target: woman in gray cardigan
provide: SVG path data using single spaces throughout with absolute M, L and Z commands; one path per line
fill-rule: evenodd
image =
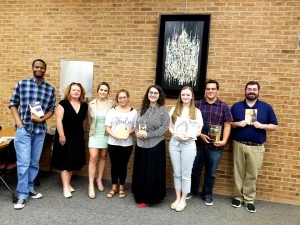
M 135 150 L 132 185 L 132 192 L 134 195 L 137 207 L 146 207 L 150 204 L 158 203 L 163 200 L 166 195 L 166 163 L 165 140 L 165 134 L 168 129 L 169 123 L 169 115 L 164 105 L 165 103 L 165 96 L 162 89 L 157 85 L 152 85 L 147 90 L 144 96 L 141 108 L 140 117 L 138 118 L 136 130 L 137 142 Z

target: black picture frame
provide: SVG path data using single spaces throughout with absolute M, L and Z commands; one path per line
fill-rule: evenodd
M 177 98 L 183 86 L 190 86 L 194 89 L 195 99 L 200 99 L 204 97 L 204 93 L 207 70 L 210 31 L 211 14 L 185 14 L 181 15 L 160 15 L 159 39 L 157 53 L 156 78 L 156 84 L 160 85 L 168 98 Z

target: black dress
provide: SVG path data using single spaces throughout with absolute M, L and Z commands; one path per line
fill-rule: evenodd
M 132 192 L 134 196 L 136 203 L 145 203 L 152 204 L 159 203 L 163 200 L 166 195 L 166 160 L 165 143 L 165 139 L 152 148 L 142 148 L 136 145 L 135 151 L 133 172 L 132 185 Z
M 63 100 L 58 103 L 64 108 L 64 115 L 62 121 L 64 132 L 66 139 L 66 143 L 62 146 L 59 142 L 59 135 L 57 131 L 56 131 L 54 139 L 53 153 L 52 158 L 52 164 L 55 168 L 61 170 L 59 171 L 65 170 L 69 171 L 78 170 L 82 168 L 86 163 L 85 143 L 84 136 L 83 122 L 86 117 L 88 106 L 85 102 L 81 104 L 78 114 L 74 109 L 71 104 L 68 100 Z

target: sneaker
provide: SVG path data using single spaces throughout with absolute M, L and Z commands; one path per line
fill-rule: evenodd
M 236 208 L 242 207 L 241 206 L 241 201 L 237 199 L 233 199 L 231 203 L 231 207 L 232 206 Z
M 246 210 L 251 213 L 255 213 L 256 211 L 254 204 L 250 203 L 246 204 Z
M 14 205 L 14 209 L 21 209 L 25 207 L 25 204 L 26 200 L 24 199 L 18 199 L 16 203 Z
M 38 199 L 43 197 L 44 196 L 40 193 L 34 191 L 30 191 L 32 192 L 29 192 L 29 196 L 30 196 L 35 199 Z
M 211 198 L 205 198 L 203 199 L 206 206 L 212 206 L 213 204 L 213 199 Z
M 191 193 L 188 193 L 186 197 L 187 200 L 191 199 L 193 196 Z

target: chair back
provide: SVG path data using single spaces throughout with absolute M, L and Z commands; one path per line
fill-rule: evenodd
M 9 144 L 6 148 L 1 149 L 0 156 L 0 169 L 7 169 L 8 166 L 11 167 L 13 166 L 11 165 L 16 163 L 16 153 L 14 145 L 14 140 L 11 140 Z

